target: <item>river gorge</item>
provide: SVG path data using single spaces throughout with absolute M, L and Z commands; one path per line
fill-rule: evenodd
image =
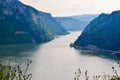
M 99 54 L 95 53 L 85 50 L 78 50 L 70 47 L 69 45 L 75 41 L 81 33 L 80 31 L 69 32 L 71 34 L 59 36 L 53 40 L 49 42 L 42 44 L 20 44 L 6 45 L 2 45 L 0 46 L 1 56 L 4 59 L 11 57 L 15 63 L 20 63 L 25 64 L 27 59 L 32 60 L 32 64 L 30 65 L 29 72 L 33 74 L 32 80 L 73 80 L 75 76 L 74 73 L 79 68 L 80 68 L 84 76 L 84 72 L 87 70 L 88 70 L 88 74 L 91 76 L 99 74 L 100 75 L 104 73 L 102 72 L 106 72 L 106 74 L 113 74 L 111 66 L 116 66 L 115 62 L 116 63 L 119 59 L 113 54 L 107 55 L 107 53 L 97 53 Z

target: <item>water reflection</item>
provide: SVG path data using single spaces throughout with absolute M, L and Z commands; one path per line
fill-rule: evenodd
M 88 50 L 77 50 L 79 53 L 85 56 L 93 57 L 94 56 L 103 58 L 112 60 L 116 61 L 120 61 L 120 57 L 119 57 L 115 54 L 114 53 L 100 52 L 96 52 Z
M 80 34 L 80 32 L 72 32 L 71 34 L 67 35 L 61 36 L 47 43 L 41 45 L 31 44 L 10 45 L 4 45 L 0 46 L 0 54 L 1 54 L 7 57 L 12 56 L 13 56 L 16 63 L 19 61 L 21 63 L 25 63 L 26 60 L 29 59 L 33 61 L 33 62 L 30 67 L 29 72 L 33 74 L 33 76 L 32 80 L 73 80 L 74 76 L 74 71 L 75 73 L 76 69 L 81 68 L 81 69 L 84 75 L 84 71 L 88 70 L 90 76 L 100 74 L 104 72 L 102 71 L 108 72 L 108 74 L 111 74 L 112 72 L 111 67 L 116 63 L 115 58 L 113 55 L 104 55 L 103 57 L 103 54 L 108 54 L 106 53 L 94 53 L 89 51 L 83 50 L 77 50 L 73 48 L 70 48 L 69 45 L 70 43 L 75 41 L 76 39 Z
M 0 56 L 3 57 L 9 57 L 7 56 L 12 57 L 20 57 L 24 56 L 24 57 L 26 56 L 30 56 L 31 53 L 37 49 L 38 44 L 10 44 L 8 45 L 0 45 Z

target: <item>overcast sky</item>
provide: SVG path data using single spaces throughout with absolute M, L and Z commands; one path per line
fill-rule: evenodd
M 88 14 L 92 14 L 101 13 L 106 12 L 104 13 L 109 13 L 116 10 L 120 10 L 120 0 L 20 0 L 26 4 L 30 5 L 41 11 L 48 12 L 52 14 L 54 16 L 68 16 L 73 15 Z

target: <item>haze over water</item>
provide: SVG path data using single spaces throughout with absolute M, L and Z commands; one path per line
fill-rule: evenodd
M 81 32 L 77 31 L 79 32 L 71 32 L 71 34 L 67 35 L 60 36 L 57 38 L 51 41 L 44 44 L 38 45 L 33 44 L 11 45 L 5 45 L 1 47 L 0 48 L 2 50 L 3 54 L 5 53 L 6 55 L 1 55 L 7 57 L 13 56 L 14 61 L 22 63 L 25 63 L 25 60 L 29 59 L 34 61 L 30 67 L 30 71 L 33 75 L 33 80 L 73 80 L 74 76 L 75 78 L 74 72 L 77 71 L 77 70 L 79 67 L 84 75 L 85 70 L 88 70 L 88 74 L 90 75 L 103 74 L 103 71 L 107 72 L 108 74 L 112 74 L 112 70 L 111 68 L 113 65 L 116 66 L 115 64 L 116 62 L 116 57 L 107 55 L 106 56 L 100 55 L 99 56 L 95 55 L 94 54 L 90 55 L 89 51 L 81 50 L 77 50 L 73 48 L 70 48 L 69 45 L 70 43 L 75 41 L 77 39 Z M 83 74 L 82 77 L 84 77 Z M 9 54 L 8 52 L 9 50 Z M 14 55 L 15 54 L 17 55 Z

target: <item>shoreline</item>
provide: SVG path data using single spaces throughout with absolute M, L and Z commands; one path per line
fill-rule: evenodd
M 104 52 L 108 53 L 113 54 L 120 58 L 120 51 L 116 51 L 108 50 L 101 49 L 93 45 L 88 45 L 84 47 L 82 47 L 75 45 L 72 43 L 71 42 L 70 47 L 76 48 L 74 49 L 78 49 L 89 50 L 95 52 Z

